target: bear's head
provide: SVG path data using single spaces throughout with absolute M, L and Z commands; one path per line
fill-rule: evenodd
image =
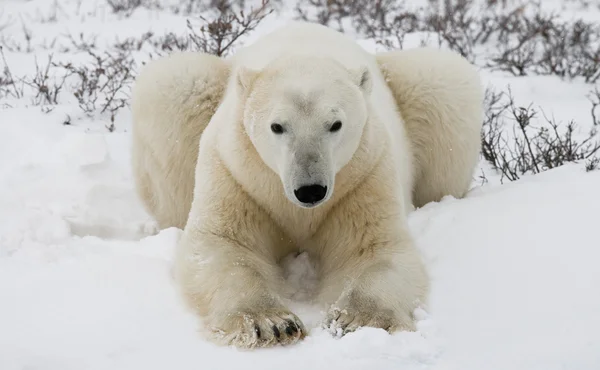
M 296 55 L 277 59 L 259 71 L 243 67 L 237 70 L 237 88 L 244 102 L 243 123 L 247 135 L 265 164 L 279 175 L 286 197 L 296 205 L 306 208 L 316 207 L 330 199 L 333 192 L 336 175 L 352 158 L 359 145 L 368 116 L 367 97 L 371 90 L 371 77 L 366 67 L 351 70 L 331 59 Z

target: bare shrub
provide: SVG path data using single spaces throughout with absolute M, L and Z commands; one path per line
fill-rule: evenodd
M 408 9 L 407 2 L 388 0 L 376 0 L 367 2 L 356 0 L 301 0 L 297 6 L 298 18 L 321 23 L 345 32 L 347 28 L 351 28 L 363 36 L 373 39 L 388 49 L 401 49 L 406 34 L 419 31 L 436 34 L 441 43 L 475 63 L 479 47 L 486 45 L 498 50 L 487 65 L 492 69 L 505 71 L 518 76 L 532 74 L 556 75 L 564 78 L 583 77 L 586 82 L 592 83 L 600 79 L 600 30 L 597 25 L 582 20 L 564 21 L 555 14 L 544 14 L 540 5 L 522 1 L 513 2 L 489 0 L 484 3 L 473 0 L 430 0 L 425 8 Z
M 42 106 L 42 110 L 47 113 L 53 109 L 50 106 L 58 104 L 59 95 L 65 83 L 66 75 L 61 78 L 56 78 L 53 72 L 54 67 L 53 56 L 49 54 L 46 64 L 41 65 L 36 58 L 35 61 L 35 72 L 33 77 L 14 78 L 6 61 L 2 48 L 0 46 L 0 51 L 5 66 L 3 74 L 0 78 L 0 96 L 7 96 L 11 95 L 17 98 L 23 98 L 25 95 L 25 87 L 29 87 L 35 95 L 32 99 L 32 104 L 36 106 Z M 20 87 L 17 86 L 20 82 Z
M 130 12 L 136 9 L 142 5 L 143 0 L 106 0 L 111 9 L 115 13 Z
M 0 75 L 0 97 L 12 96 L 16 98 L 22 98 L 24 94 L 24 89 L 22 84 L 18 86 L 9 66 L 5 56 L 3 47 L 0 45 L 0 55 L 2 59 L 4 66 L 2 71 L 2 75 Z
M 213 11 L 214 15 L 210 17 L 199 16 L 201 25 L 199 27 L 192 24 L 191 20 L 187 21 L 188 34 L 184 36 L 169 33 L 152 41 L 155 47 L 162 51 L 181 51 L 188 50 L 199 51 L 219 56 L 225 56 L 232 52 L 237 42 L 256 28 L 273 10 L 269 6 L 269 0 L 262 0 L 256 8 L 252 8 L 246 13 L 243 9 L 239 10 L 232 2 L 221 0 L 216 2 Z
M 198 14 L 203 13 L 210 10 L 217 10 L 221 12 L 231 11 L 233 7 L 244 9 L 246 5 L 246 0 L 181 0 L 179 4 L 173 9 L 176 13 L 187 14 L 185 15 Z
M 91 63 L 87 64 L 75 65 L 68 63 L 60 63 L 55 65 L 68 72 L 68 76 L 75 76 L 75 82 L 72 87 L 79 106 L 86 114 L 91 114 L 97 111 L 101 114 L 106 112 L 110 114 L 111 121 L 114 121 L 114 117 L 117 111 L 127 105 L 129 96 L 125 91 L 134 80 L 134 61 L 129 54 L 121 51 L 114 53 L 105 52 L 102 56 L 88 49 L 88 54 L 91 58 Z
M 66 46 L 61 48 L 61 52 L 80 51 L 86 52 L 84 51 L 92 50 L 97 48 L 97 35 L 86 35 L 82 32 L 75 36 L 69 33 L 66 37 L 70 44 L 70 46 Z
M 600 169 L 600 157 L 595 157 L 587 161 L 586 166 L 586 171 L 589 172 L 594 171 Z
M 544 115 L 544 124 L 537 127 L 532 126 L 532 119 L 537 117 L 538 112 L 530 106 L 525 107 L 516 105 L 509 89 L 508 93 L 496 93 L 488 91 L 486 95 L 486 115 L 482 132 L 482 156 L 491 166 L 501 174 L 501 180 L 506 179 L 514 181 L 526 174 L 535 174 L 570 163 L 585 163 L 586 170 L 590 171 L 598 168 L 598 155 L 600 151 L 600 141 L 597 136 L 597 129 L 592 129 L 581 139 L 577 139 L 577 124 L 573 121 L 568 122 L 563 131 L 560 124 Z
M 388 49 L 402 49 L 405 34 L 416 31 L 422 30 L 423 11 L 409 10 L 404 2 L 393 0 L 375 0 L 371 1 L 349 0 L 302 0 L 297 3 L 296 10 L 297 18 L 307 21 L 320 23 L 336 29 L 342 32 L 346 32 L 350 29 L 366 37 L 371 38 Z
M 192 45 L 189 34 L 181 35 L 170 32 L 165 34 L 149 40 L 156 50 L 160 52 L 164 52 L 183 51 L 192 50 Z
M 299 18 L 306 21 L 315 22 L 332 27 L 336 28 L 340 31 L 346 31 L 343 25 L 345 18 L 357 18 L 363 11 L 362 6 L 368 6 L 374 3 L 381 3 L 381 1 L 376 0 L 373 2 L 361 2 L 358 0 L 301 0 L 297 2 L 296 11 Z
M 600 90 L 598 86 L 596 86 L 594 90 L 589 95 L 589 100 L 590 100 L 592 104 L 591 111 L 592 121 L 594 126 L 600 126 L 600 117 L 598 112 L 597 111 L 598 107 L 600 107 Z
M 579 20 L 572 22 L 561 21 L 557 15 L 553 14 L 546 15 L 536 14 L 532 16 L 519 15 L 510 19 L 499 28 L 500 44 L 500 52 L 493 57 L 488 65 L 492 69 L 506 71 L 518 76 L 523 76 L 531 74 L 554 75 L 564 78 L 582 77 L 587 83 L 592 83 L 600 78 L 600 29 L 596 25 Z
M 423 14 L 423 22 L 422 31 L 437 33 L 440 39 L 446 43 L 447 47 L 459 53 L 469 60 L 474 61 L 476 47 L 486 43 L 497 29 L 501 14 L 498 12 L 499 2 L 488 2 L 486 7 L 482 9 L 479 7 L 475 6 L 476 2 L 472 0 L 429 0 L 430 6 L 429 10 Z
M 402 2 L 391 0 L 378 0 L 367 2 L 356 0 L 303 0 L 297 6 L 298 18 L 335 27 L 341 31 L 345 31 L 344 24 L 349 25 L 365 37 L 371 38 L 388 49 L 399 49 L 403 47 L 403 41 L 406 34 L 418 31 L 437 33 L 440 38 L 452 49 L 469 58 L 472 56 L 474 46 L 487 40 L 493 31 L 492 18 L 478 10 L 473 12 L 473 0 L 461 0 L 449 1 L 429 0 L 429 5 L 421 9 L 412 9 L 405 6 L 411 2 Z
M 507 161 L 501 149 L 505 146 L 506 139 L 503 135 L 503 117 L 510 104 L 504 100 L 504 94 L 495 92 L 487 88 L 484 100 L 485 114 L 483 125 L 481 145 L 481 153 L 484 159 L 491 164 L 492 168 L 506 176 L 505 172 L 509 172 L 508 175 L 512 175 L 511 171 L 505 169 Z M 509 176 L 509 180 L 513 177 Z
M 139 38 L 131 37 L 127 38 L 121 41 L 117 40 L 114 45 L 115 49 L 116 49 L 122 52 L 139 51 L 143 48 L 143 46 L 151 41 L 154 36 L 153 32 L 147 32 L 138 37 Z
M 251 1 L 243 0 L 180 0 L 178 5 L 172 8 L 173 11 L 178 14 L 193 15 L 195 16 L 203 13 L 217 11 L 222 13 L 229 12 L 235 12 L 241 10 L 248 10 L 251 6 L 259 0 L 249 0 Z M 274 8 L 282 4 L 282 0 L 269 0 L 269 7 Z
M 121 14 L 127 17 L 131 16 L 134 11 L 141 7 L 147 7 L 156 6 L 157 4 L 148 0 L 105 0 L 111 9 L 113 13 L 117 14 Z
M 49 55 L 46 65 L 40 65 L 36 59 L 36 69 L 35 74 L 32 79 L 24 79 L 24 83 L 33 89 L 36 94 L 33 99 L 33 105 L 53 105 L 58 104 L 58 98 L 66 80 L 67 75 L 57 79 L 52 76 L 50 72 L 54 65 L 52 55 Z M 51 108 L 45 108 L 47 113 Z
M 412 32 L 418 31 L 423 28 L 420 23 L 422 16 L 421 12 L 413 11 L 406 8 L 404 3 L 391 0 L 378 0 L 369 3 L 365 8 L 358 5 L 357 13 L 353 20 L 352 25 L 355 30 L 369 38 L 373 39 L 379 44 L 388 49 L 402 49 L 405 35 Z
M 215 19 L 199 18 L 204 22 L 196 34 L 190 21 L 187 24 L 190 31 L 190 41 L 194 45 L 194 49 L 218 56 L 222 56 L 226 55 L 232 51 L 234 45 L 239 39 L 255 29 L 265 17 L 272 13 L 273 10 L 269 8 L 269 0 L 261 0 L 260 4 L 257 8 L 253 8 L 246 14 L 243 9 L 236 12 L 233 6 L 228 1 L 219 1 L 216 8 L 218 14 Z

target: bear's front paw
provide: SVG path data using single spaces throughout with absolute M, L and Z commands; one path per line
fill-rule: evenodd
M 380 328 L 385 330 L 390 333 L 401 330 L 414 330 L 414 323 L 409 315 L 399 314 L 390 309 L 385 309 L 372 304 L 367 305 L 354 303 L 350 303 L 340 307 L 335 305 L 330 308 L 323 323 L 323 328 L 327 330 L 333 335 L 341 337 L 362 327 Z
M 226 345 L 232 345 L 239 348 L 246 349 L 250 349 L 258 347 L 270 347 L 278 344 L 287 345 L 292 344 L 302 339 L 306 334 L 306 330 L 301 320 L 291 312 L 283 310 L 277 311 L 253 312 L 237 312 L 228 314 L 219 325 L 211 326 L 210 328 L 213 338 L 219 343 Z

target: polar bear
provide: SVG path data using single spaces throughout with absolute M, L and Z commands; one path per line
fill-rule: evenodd
M 409 210 L 448 195 L 462 197 L 467 192 L 478 156 L 483 94 L 477 70 L 452 52 L 436 50 L 401 51 L 372 55 L 347 36 L 320 24 L 294 21 L 268 34 L 226 59 L 199 53 L 178 53 L 149 63 L 138 76 L 132 95 L 133 129 L 133 168 L 138 194 L 161 228 L 176 227 L 184 229 L 175 254 L 174 273 L 183 298 L 203 323 L 206 336 L 218 344 L 249 348 L 295 343 L 307 335 L 307 327 L 285 304 L 285 291 L 279 262 L 292 252 L 305 251 L 316 261 L 320 281 L 314 300 L 326 308 L 323 326 L 344 335 L 366 325 L 390 331 L 414 330 L 413 309 L 426 305 L 430 279 L 406 224 Z

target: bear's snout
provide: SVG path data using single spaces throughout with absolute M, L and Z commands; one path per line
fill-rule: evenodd
M 296 197 L 301 203 L 313 205 L 323 200 L 327 193 L 327 187 L 317 184 L 311 185 L 303 186 L 293 191 Z

